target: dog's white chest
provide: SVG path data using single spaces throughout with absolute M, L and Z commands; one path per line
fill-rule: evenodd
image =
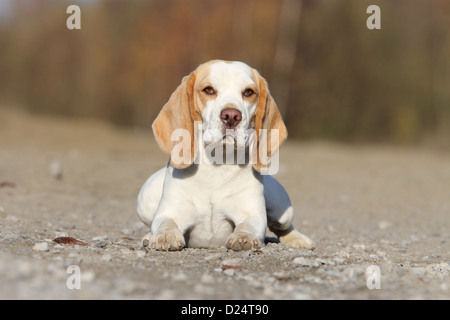
M 187 230 L 185 236 L 188 247 L 205 247 L 205 243 L 209 247 L 219 247 L 226 244 L 224 243 L 228 237 L 233 231 L 235 226 L 231 220 L 227 218 L 226 214 L 214 206 L 211 202 L 209 211 L 204 210 L 198 214 L 197 223 Z
M 188 178 L 190 185 L 190 189 L 183 188 L 189 195 L 189 199 L 195 208 L 192 218 L 192 224 L 187 230 L 185 237 L 188 247 L 209 247 L 218 247 L 225 245 L 225 241 L 233 231 L 235 227 L 234 221 L 236 221 L 238 215 L 245 215 L 241 209 L 242 205 L 249 200 L 249 194 L 256 193 L 263 195 L 262 184 L 253 173 L 251 167 L 241 168 L 235 165 L 223 165 L 219 167 L 210 165 L 200 165 L 195 170 L 195 175 Z M 264 201 L 262 197 L 258 201 Z

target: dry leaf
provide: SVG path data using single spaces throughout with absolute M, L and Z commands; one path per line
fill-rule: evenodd
M 2 181 L 4 182 L 0 182 L 0 188 L 6 187 L 15 188 L 16 184 L 15 186 L 15 183 L 8 181 Z
M 60 244 L 64 244 L 79 245 L 88 245 L 87 243 L 77 240 L 71 237 L 59 237 L 53 240 L 53 241 Z
M 223 265 L 221 266 L 222 270 L 233 269 L 245 269 L 245 267 L 241 266 L 225 265 Z

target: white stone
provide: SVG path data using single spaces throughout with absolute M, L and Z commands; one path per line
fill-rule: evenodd
M 230 258 L 222 261 L 221 264 L 223 266 L 240 266 L 241 264 L 241 259 L 237 258 Z
M 56 179 L 62 179 L 63 175 L 63 171 L 62 164 L 61 162 L 57 160 L 53 160 L 49 165 L 48 167 L 48 171 L 49 175 Z
M 222 272 L 228 276 L 233 276 L 235 272 L 235 269 L 230 269 L 232 268 L 228 269 L 227 269 Z
M 33 250 L 36 251 L 46 252 L 49 251 L 49 246 L 47 242 L 39 242 L 41 243 L 37 243 L 33 246 Z
M 108 236 L 106 235 L 100 235 L 102 236 L 97 236 L 93 238 L 92 237 L 92 241 L 103 241 L 108 239 Z
M 315 260 L 302 257 L 298 257 L 293 260 L 293 264 L 308 267 L 317 267 L 321 264 L 319 262 Z

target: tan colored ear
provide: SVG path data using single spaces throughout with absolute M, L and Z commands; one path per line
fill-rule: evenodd
M 170 156 L 175 146 L 180 141 L 171 141 L 172 133 L 177 129 L 184 129 L 186 133 L 189 133 L 190 139 L 190 154 L 183 156 L 181 161 L 175 161 L 171 157 L 171 165 L 177 168 L 185 168 L 191 165 L 195 159 L 196 151 L 194 148 L 194 122 L 196 118 L 193 101 L 193 88 L 196 76 L 195 72 L 183 78 L 181 83 L 171 96 L 169 100 L 164 106 L 154 121 L 152 125 L 153 132 L 157 142 L 163 151 Z
M 253 70 L 254 75 L 258 81 L 259 91 L 258 103 L 256 111 L 255 120 L 256 149 L 253 150 L 253 168 L 259 172 L 266 171 L 270 165 L 268 162 L 271 156 L 277 152 L 287 137 L 287 129 L 282 119 L 282 117 L 276 104 L 268 89 L 265 79 L 261 77 L 257 71 Z

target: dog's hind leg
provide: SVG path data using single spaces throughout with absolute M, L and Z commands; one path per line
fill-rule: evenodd
M 144 224 L 151 228 L 155 213 L 159 205 L 161 198 L 163 190 L 165 176 L 167 168 L 163 168 L 158 171 L 148 178 L 142 187 L 139 193 L 137 200 L 137 212 L 139 217 Z M 144 248 L 148 247 L 152 235 L 153 234 L 149 232 L 142 238 L 141 242 Z
M 311 250 L 315 248 L 315 243 L 309 238 L 295 229 L 292 223 L 294 211 L 287 193 L 281 184 L 271 176 L 265 174 L 264 179 L 264 193 L 267 215 L 268 226 L 271 231 L 277 235 L 281 243 L 294 247 L 307 249 Z

